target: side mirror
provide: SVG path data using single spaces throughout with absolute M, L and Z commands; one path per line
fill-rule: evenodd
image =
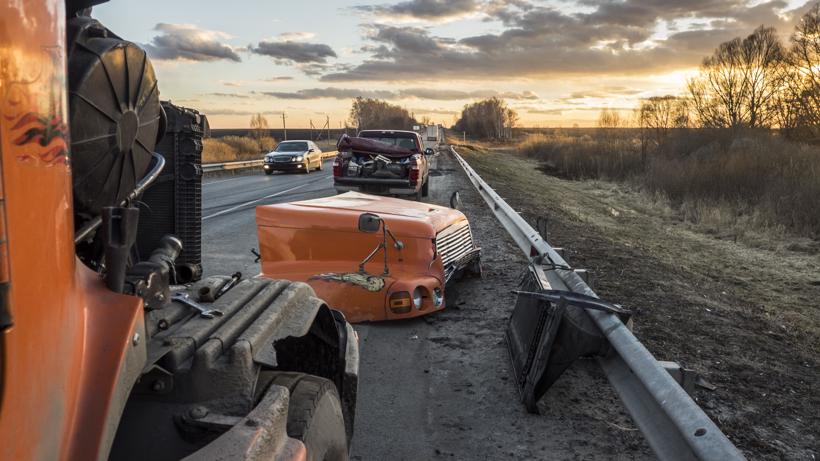
M 424 154 L 427 155 L 434 155 L 435 152 L 434 151 L 432 148 L 427 148 L 424 150 Z
M 311 153 L 315 152 L 315 149 L 312 148 L 307 152 Z
M 382 222 L 381 218 L 377 215 L 370 213 L 364 213 L 359 216 L 358 227 L 358 231 L 366 233 L 375 233 L 379 231 Z

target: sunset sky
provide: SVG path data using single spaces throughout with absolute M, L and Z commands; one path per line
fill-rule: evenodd
M 328 115 L 334 128 L 345 122 L 353 96 L 377 97 L 403 106 L 416 114 L 450 126 L 463 104 L 497 94 L 518 111 L 523 126 L 584 126 L 593 124 L 602 107 L 629 110 L 643 97 L 681 93 L 686 78 L 694 72 L 701 60 L 723 41 L 748 34 L 760 24 L 776 26 L 786 40 L 796 20 L 814 3 L 803 0 L 622 0 L 618 1 L 514 0 L 414 0 L 380 3 L 365 0 L 319 1 L 238 0 L 230 2 L 210 0 L 113 0 L 94 9 L 94 16 L 119 35 L 144 46 L 152 58 L 159 80 L 163 98 L 207 113 L 213 128 L 247 128 L 252 113 L 263 112 L 273 126 L 280 126 L 283 111 L 289 127 L 307 127 L 311 119 L 320 126 Z

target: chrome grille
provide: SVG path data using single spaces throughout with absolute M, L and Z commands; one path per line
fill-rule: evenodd
M 449 226 L 436 235 L 436 241 L 437 251 L 440 253 L 445 269 L 475 249 L 469 224 L 466 220 Z
M 294 161 L 294 158 L 289 156 L 277 156 L 279 157 L 274 157 L 274 162 L 278 162 L 281 163 L 286 162 L 290 162 Z

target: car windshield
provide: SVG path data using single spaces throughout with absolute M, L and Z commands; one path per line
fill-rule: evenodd
M 384 137 L 372 137 L 366 136 L 368 139 L 372 139 L 381 142 L 409 149 L 416 149 L 417 147 L 412 138 L 406 138 Z
M 278 145 L 275 150 L 277 152 L 304 152 L 308 150 L 308 146 L 306 142 L 283 142 Z

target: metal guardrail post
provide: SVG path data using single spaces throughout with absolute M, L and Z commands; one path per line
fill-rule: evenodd
M 740 452 L 615 314 L 593 310 L 586 311 L 612 347 L 610 355 L 597 359 L 605 374 L 658 458 L 665 460 L 745 460 Z M 471 182 L 522 251 L 537 265 L 543 260 L 551 268 L 570 267 L 562 257 L 470 167 L 464 159 L 451 146 L 451 151 Z M 541 271 L 546 288 L 561 289 L 596 297 L 594 291 L 572 270 L 557 269 Z

